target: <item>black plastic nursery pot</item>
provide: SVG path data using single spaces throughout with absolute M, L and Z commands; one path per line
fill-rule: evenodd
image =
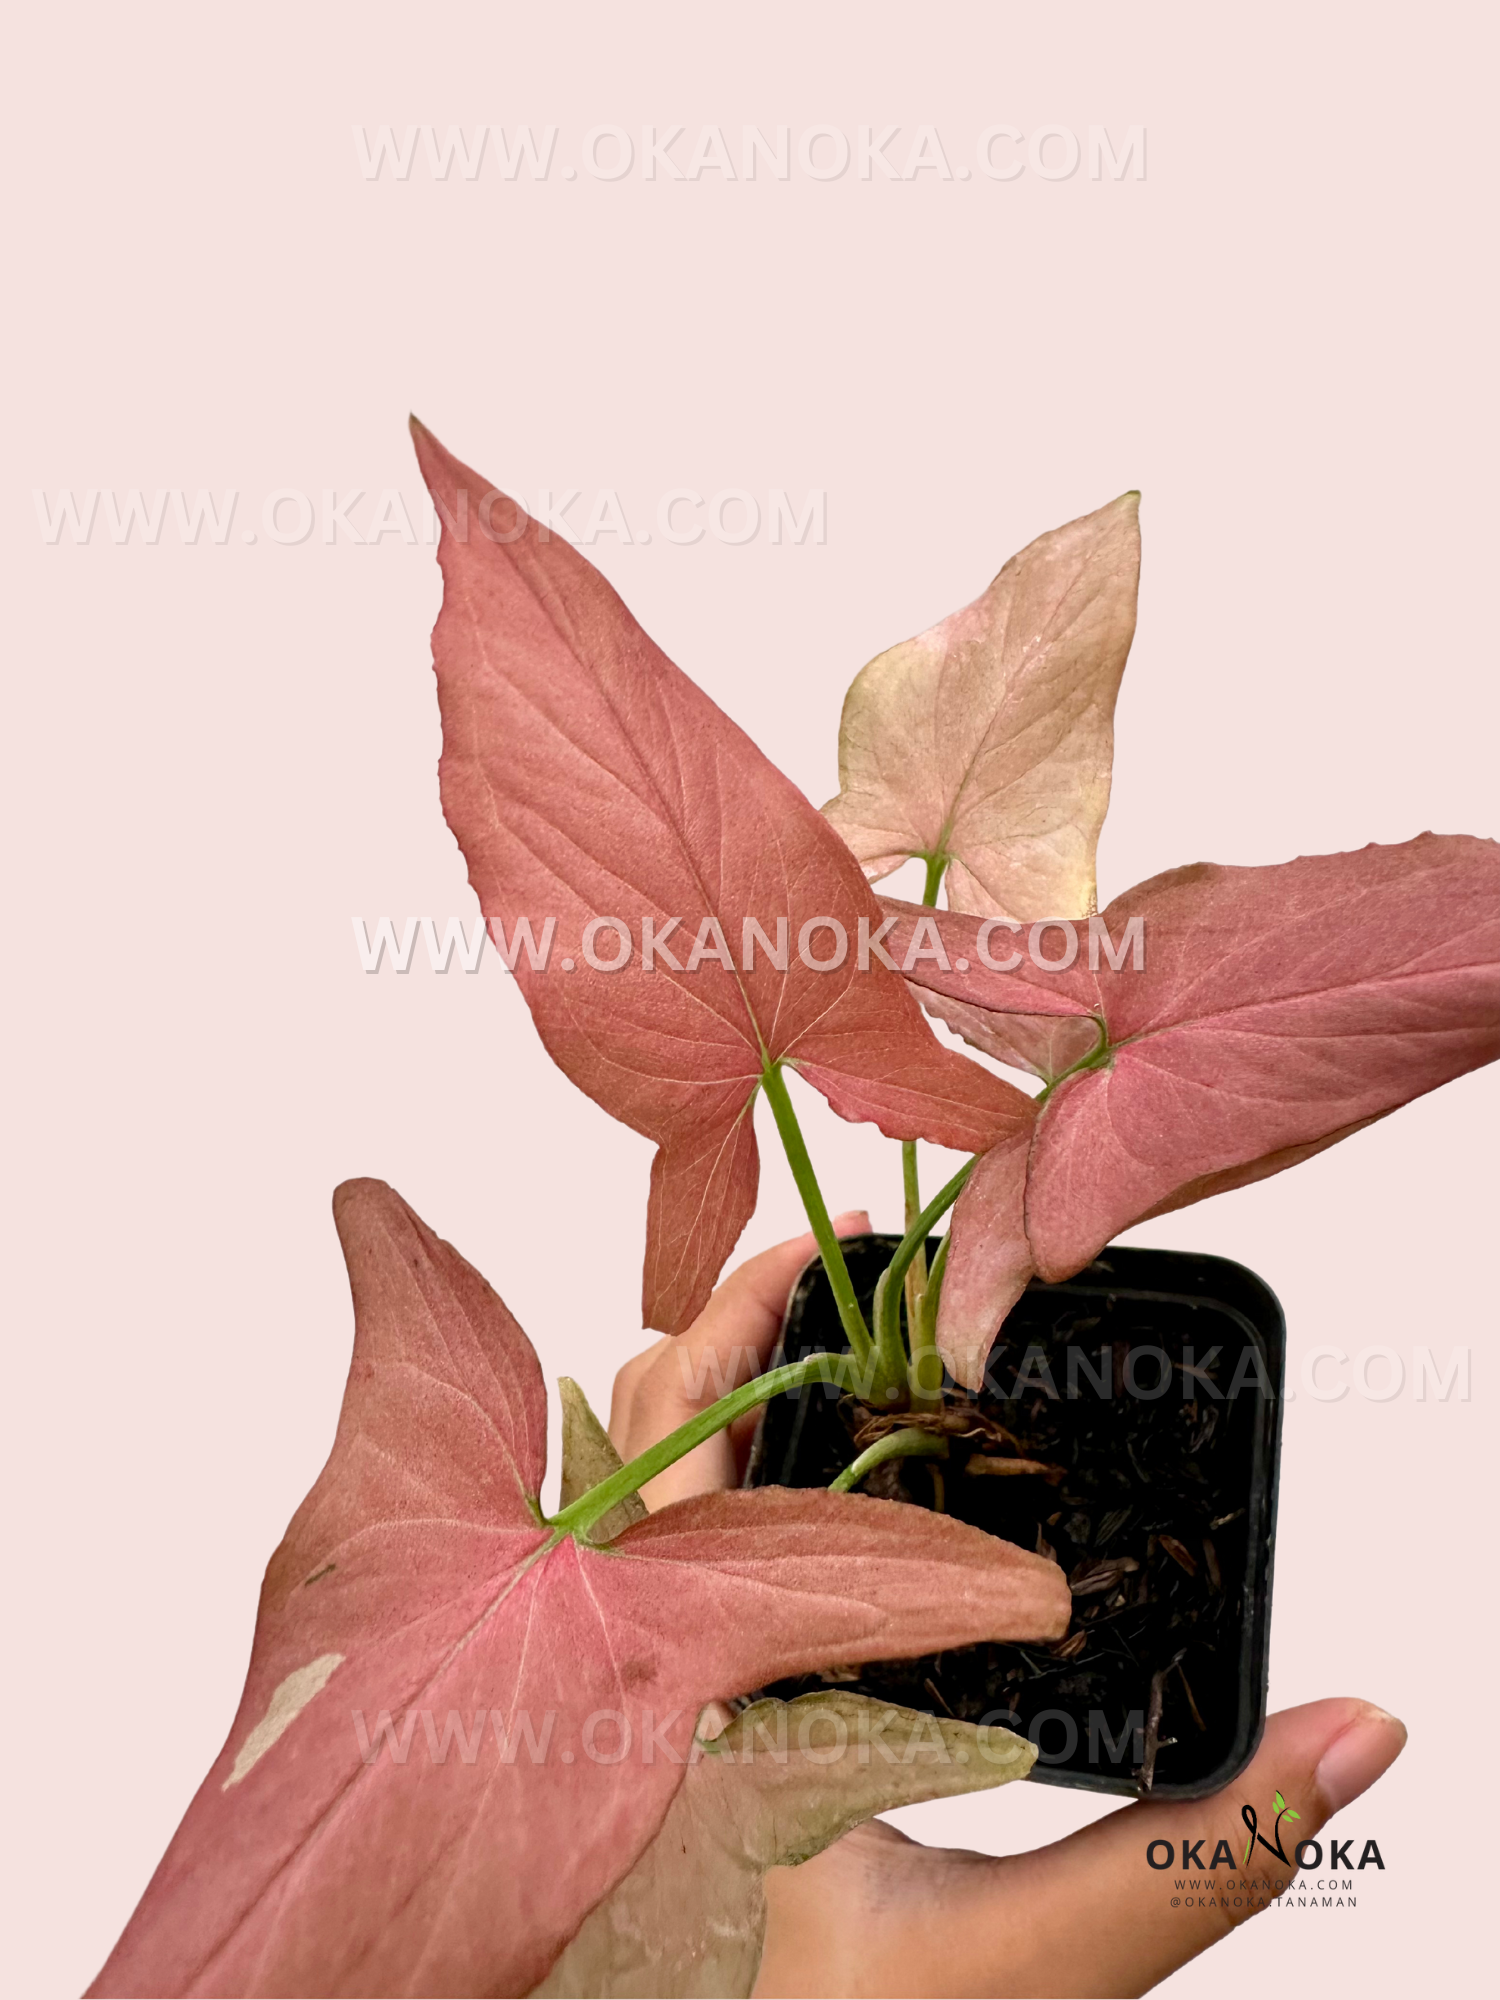
M 769 1690 L 785 1698 L 832 1682 L 883 1701 L 1025 1733 L 1039 1747 L 1034 1779 L 1092 1790 L 1190 1800 L 1230 1782 L 1253 1754 L 1264 1725 L 1285 1333 L 1276 1297 L 1250 1270 L 1210 1255 L 1115 1247 L 1063 1285 L 1033 1281 L 1006 1321 L 977 1396 L 945 1384 L 949 1457 L 893 1459 L 876 1468 L 860 1490 L 937 1509 L 1060 1562 L 1073 1588 L 1073 1621 L 1060 1643 L 982 1645 L 902 1662 L 850 1663 Z M 824 1487 L 870 1443 L 872 1412 L 839 1389 L 818 1383 L 765 1406 L 751 1459 L 747 1483 Z M 817 1261 L 802 1274 L 789 1302 L 776 1363 L 848 1351 L 826 1275 Z M 876 1282 L 898 1239 L 868 1234 L 843 1244 L 852 1279 L 867 1314 Z M 996 1471 L 1020 1458 L 1040 1467 L 1033 1472 Z

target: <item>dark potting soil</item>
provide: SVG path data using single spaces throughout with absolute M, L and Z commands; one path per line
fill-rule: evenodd
M 938 1509 L 1060 1563 L 1073 1589 L 1073 1619 L 1061 1642 L 981 1645 L 911 1661 L 844 1664 L 768 1690 L 785 1698 L 831 1683 L 908 1707 L 1014 1729 L 1039 1745 L 1034 1777 L 1092 1789 L 1195 1797 L 1229 1781 L 1251 1756 L 1263 1726 L 1284 1333 L 1276 1299 L 1252 1273 L 1225 1260 L 1186 1253 L 1114 1248 L 1065 1285 L 1032 1284 L 1006 1321 L 977 1398 L 947 1383 L 943 1416 L 948 1458 L 890 1460 L 862 1483 L 866 1493 Z M 824 1487 L 890 1422 L 838 1390 L 818 1385 L 766 1406 L 751 1463 L 749 1482 Z M 778 1360 L 847 1350 L 826 1276 L 819 1262 L 805 1272 L 790 1302 Z M 865 1236 L 844 1245 L 852 1279 L 865 1309 L 897 1239 Z M 1009 1474 L 994 1468 L 1020 1458 L 1043 1469 Z

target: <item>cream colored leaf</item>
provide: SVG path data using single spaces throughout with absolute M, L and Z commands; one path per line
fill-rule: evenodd
M 804 1862 L 872 1816 L 898 1806 L 993 1787 L 1027 1775 L 1036 1757 L 1033 1745 L 1008 1731 L 947 1720 L 832 1690 L 785 1703 L 764 1699 L 738 1715 L 690 1767 L 656 1838 L 627 1877 L 595 1908 L 535 1994 L 549 1996 L 715 1996 L 751 1994 L 759 1965 L 766 1917 L 763 1877 L 768 1868 Z
M 1138 494 L 1131 492 L 1096 512 L 1040 537 L 1007 563 L 981 598 L 917 637 L 881 654 L 859 673 L 846 696 L 840 730 L 840 793 L 824 810 L 873 880 L 913 857 L 947 863 L 948 906 L 975 914 L 1028 920 L 1089 915 L 1095 908 L 1095 853 L 1111 790 L 1114 704 L 1134 630 L 1139 562 Z

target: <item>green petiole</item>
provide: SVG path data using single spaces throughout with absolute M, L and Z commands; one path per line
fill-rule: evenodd
M 714 1403 L 547 1520 L 547 1524 L 561 1533 L 583 1533 L 646 1483 L 740 1417 L 777 1394 L 819 1382 L 832 1383 L 847 1371 L 847 1359 L 823 1353 L 771 1370 Z
M 942 1285 L 951 1239 L 951 1229 L 941 1239 L 917 1305 L 915 1317 L 908 1310 L 908 1336 L 911 1359 L 911 1393 L 914 1404 L 941 1405 L 944 1365 L 936 1345 L 935 1332 Z
M 904 1198 L 903 1229 L 908 1231 L 915 1225 L 922 1208 L 919 1185 L 916 1142 L 902 1141 L 903 1194 Z M 906 1274 L 905 1290 L 908 1328 L 916 1323 L 920 1300 L 927 1283 L 925 1244 L 918 1252 Z
M 762 1084 L 824 1265 L 846 1337 L 858 1372 L 867 1372 L 872 1354 L 871 1336 L 858 1303 L 839 1242 L 815 1175 L 779 1063 L 768 1062 L 763 1069 Z
M 907 1232 L 912 1229 L 922 1209 L 919 1184 L 916 1141 L 906 1140 L 901 1144 L 904 1206 L 903 1227 Z M 916 1324 L 922 1295 L 927 1285 L 924 1244 L 913 1260 L 906 1277 L 907 1324 L 910 1328 Z M 940 849 L 938 853 L 922 857 L 926 866 L 923 907 L 934 907 L 950 857 Z
M 909 1385 L 907 1358 L 900 1331 L 900 1303 L 903 1280 L 918 1250 L 923 1248 L 933 1228 L 959 1197 L 976 1162 L 970 1160 L 960 1169 L 919 1215 L 894 1254 L 877 1288 L 875 1303 L 875 1362 L 874 1398 L 877 1403 L 904 1399 Z
M 907 1230 L 875 1292 L 875 1336 L 865 1321 L 778 1062 L 765 1062 L 761 1081 L 815 1238 L 850 1349 L 849 1356 L 816 1355 L 769 1371 L 720 1399 L 551 1517 L 548 1524 L 559 1533 L 584 1533 L 656 1476 L 740 1417 L 780 1394 L 818 1382 L 850 1388 L 864 1400 L 936 1402 L 941 1394 L 941 1364 L 932 1338 L 947 1248 L 946 1238 L 934 1259 L 930 1278 L 925 1271 L 925 1244 L 932 1229 L 958 1198 L 975 1162 L 969 1161 L 926 1207 L 913 1215 L 918 1199 L 914 1144 L 903 1148 Z M 844 1492 L 884 1459 L 905 1455 L 946 1456 L 946 1440 L 910 1427 L 896 1430 L 870 1447 L 833 1484 Z M 922 1258 L 907 1310 L 913 1350 L 909 1362 L 901 1339 L 901 1288 Z M 929 862 L 930 893 L 936 888 Z
M 834 1492 L 848 1492 L 879 1465 L 892 1459 L 911 1456 L 947 1458 L 949 1447 L 947 1437 L 922 1430 L 908 1427 L 893 1431 L 875 1441 L 832 1481 L 828 1490 Z

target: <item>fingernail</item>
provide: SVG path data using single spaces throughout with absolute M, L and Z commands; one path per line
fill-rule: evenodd
M 1371 1705 L 1332 1741 L 1316 1768 L 1315 1783 L 1330 1813 L 1339 1811 L 1370 1787 L 1393 1763 L 1408 1739 L 1405 1724 L 1389 1713 Z

